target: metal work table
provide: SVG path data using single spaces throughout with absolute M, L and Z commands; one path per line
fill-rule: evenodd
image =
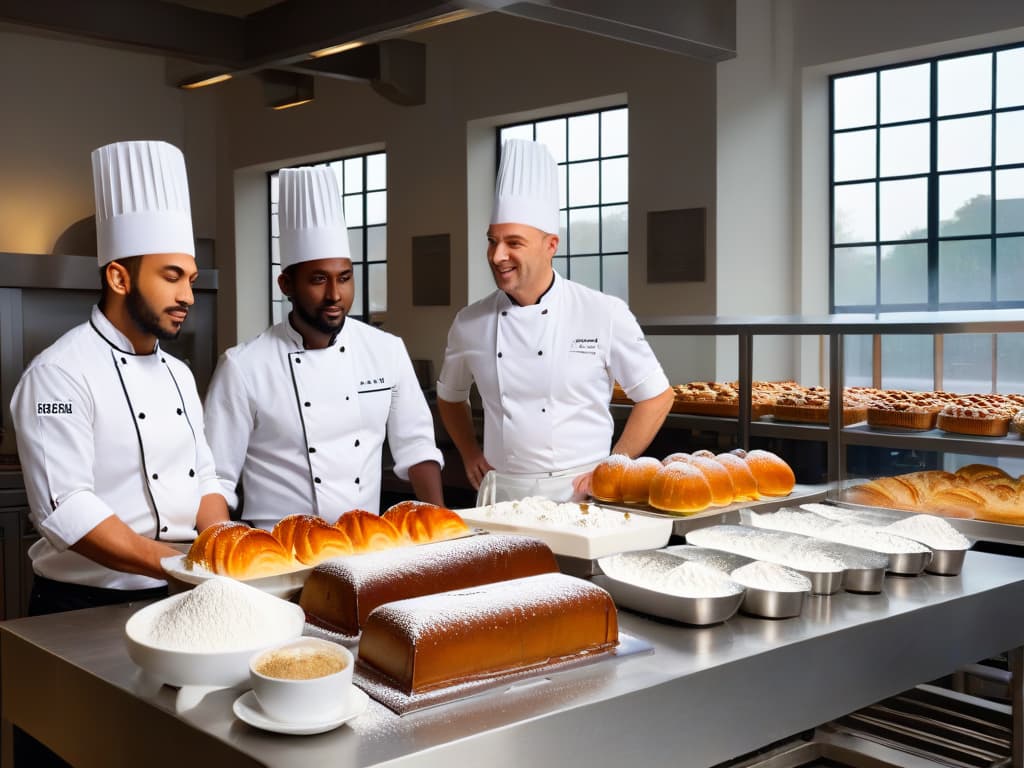
M 555 765 L 712 765 L 808 729 L 974 661 L 1011 649 L 1011 661 L 1018 670 L 1024 641 L 1024 560 L 970 551 L 961 577 L 888 577 L 882 595 L 839 594 L 809 599 L 800 618 L 774 621 L 738 616 L 712 628 L 690 628 L 652 621 L 624 611 L 619 614 L 622 630 L 651 641 L 656 652 L 595 664 L 399 719 L 376 702 L 352 725 L 318 736 L 292 737 L 262 733 L 234 719 L 230 707 L 240 690 L 212 691 L 193 708 L 176 714 L 177 690 L 166 687 L 146 693 L 121 641 L 124 621 L 139 606 L 104 608 L 0 624 L 0 666 L 5 747 L 9 757 L 9 723 L 17 724 L 80 766 L 266 766 L 473 765 L 485 761 L 492 766 Z M 1021 679 L 1014 675 L 1014 764 L 1021 766 Z

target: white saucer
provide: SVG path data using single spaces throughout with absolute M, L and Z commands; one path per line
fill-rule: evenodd
M 312 723 L 286 723 L 272 719 L 264 713 L 252 689 L 236 699 L 233 705 L 233 712 L 239 719 L 256 728 L 277 733 L 295 735 L 307 735 L 325 732 L 336 728 L 359 715 L 366 709 L 369 699 L 368 695 L 360 689 L 353 686 L 350 696 L 349 705 L 346 710 L 328 720 Z

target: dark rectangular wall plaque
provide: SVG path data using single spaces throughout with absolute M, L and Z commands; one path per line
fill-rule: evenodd
M 704 282 L 706 278 L 706 207 L 648 212 L 647 231 L 647 278 L 649 283 L 684 282 Z
M 425 236 L 413 236 L 412 244 L 413 306 L 450 306 L 450 234 L 444 234 Z

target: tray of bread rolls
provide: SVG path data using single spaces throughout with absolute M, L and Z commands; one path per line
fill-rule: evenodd
M 468 524 L 490 531 L 521 534 L 535 537 L 545 542 L 557 555 L 585 565 L 601 557 L 629 550 L 655 549 L 666 545 L 672 533 L 672 520 L 652 518 L 627 509 L 616 509 L 596 503 L 557 502 L 541 497 L 529 497 L 518 500 L 497 502 L 493 504 L 458 511 Z M 576 568 L 569 568 L 576 575 L 591 575 Z
M 161 564 L 168 576 L 188 584 L 198 584 L 217 576 L 227 576 L 280 597 L 289 598 L 300 590 L 315 566 L 330 559 L 397 548 L 414 546 L 477 534 L 454 512 L 446 508 L 415 501 L 403 501 L 393 506 L 380 516 L 361 510 L 353 510 L 340 515 L 333 524 L 317 516 L 298 514 L 289 515 L 277 523 L 271 532 L 240 522 L 223 522 L 209 526 L 199 535 L 185 554 L 163 558 Z
M 806 501 L 826 498 L 828 485 L 797 485 L 792 469 L 782 458 L 768 451 L 754 450 L 749 452 L 738 450 L 716 455 L 704 449 L 693 453 L 673 453 L 660 460 L 650 457 L 631 458 L 616 454 L 598 464 L 592 476 L 591 496 L 604 506 L 673 520 L 673 533 L 680 536 L 695 528 L 721 523 L 739 522 L 738 511 L 746 507 L 771 508 L 800 499 Z

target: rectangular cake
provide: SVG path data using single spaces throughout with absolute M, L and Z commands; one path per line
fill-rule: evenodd
M 577 656 L 609 650 L 618 644 L 617 612 L 609 593 L 589 582 L 557 573 L 535 576 L 389 603 L 374 610 L 366 620 L 359 646 L 359 662 L 383 674 L 407 695 L 550 664 Z
M 352 636 L 356 635 L 372 610 L 384 603 L 493 582 L 558 571 L 553 552 L 542 541 L 522 536 L 487 534 L 415 546 L 398 547 L 382 551 L 333 559 L 320 564 L 310 574 L 300 595 L 300 604 L 311 622 L 329 630 Z

